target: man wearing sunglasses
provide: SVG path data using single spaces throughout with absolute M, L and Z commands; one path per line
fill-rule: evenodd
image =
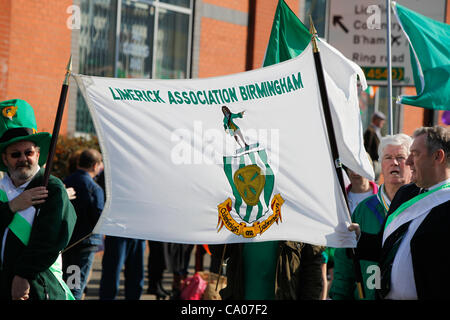
M 38 133 L 33 108 L 23 100 L 14 99 L 0 102 L 0 170 L 6 173 L 0 183 L 0 299 L 26 300 L 57 299 L 73 299 L 71 292 L 62 279 L 61 258 L 60 252 L 65 248 L 70 239 L 76 220 L 76 215 L 63 184 L 58 178 L 51 175 L 46 189 L 43 185 L 44 165 L 47 159 L 51 135 L 45 132 Z

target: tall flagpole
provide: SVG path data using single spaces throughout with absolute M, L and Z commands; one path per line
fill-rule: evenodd
M 58 138 L 64 110 L 69 84 L 69 78 L 71 74 L 72 70 L 72 57 L 71 55 L 66 69 L 65 78 L 62 85 L 58 106 L 53 129 L 49 150 L 49 152 L 46 163 L 43 181 L 43 186 L 47 187 L 55 153 Z M 63 250 L 61 253 L 66 251 L 88 237 L 92 234 L 92 232 L 87 235 Z M 38 207 L 38 212 L 40 211 L 40 207 Z
M 68 90 L 69 80 L 70 75 L 72 70 L 72 57 L 71 55 L 66 69 L 66 73 L 61 90 L 60 95 L 54 126 L 49 148 L 48 156 L 46 161 L 44 174 L 43 181 L 43 186 L 47 187 L 55 153 L 57 141 L 60 129 L 64 107 L 66 100 Z M 39 204 L 36 209 L 36 215 L 39 215 L 41 207 Z
M 386 0 L 386 4 L 387 30 L 386 40 L 387 50 L 387 86 L 388 92 L 387 96 L 388 118 L 388 134 L 393 136 L 393 123 L 392 100 L 392 81 L 391 48 L 391 0 Z
M 327 132 L 335 168 L 340 186 L 348 209 L 348 201 L 343 177 L 342 166 L 339 156 L 334 128 L 331 115 L 326 86 L 319 49 L 317 45 L 317 32 L 313 24 L 312 19 L 310 15 L 310 32 L 312 36 L 313 53 L 320 92 L 323 110 L 327 128 Z M 363 279 L 359 262 L 355 254 L 354 248 L 351 250 L 358 292 L 361 299 L 364 299 L 364 292 L 362 284 Z
M 60 129 L 65 104 L 68 90 L 69 83 L 69 79 L 72 69 L 72 57 L 71 55 L 66 69 L 66 73 L 64 81 L 61 89 L 59 101 L 52 135 L 45 169 L 43 186 L 47 186 L 52 166 L 56 148 L 57 141 Z

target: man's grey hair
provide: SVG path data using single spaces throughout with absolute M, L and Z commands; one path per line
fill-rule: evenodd
M 389 145 L 399 146 L 403 146 L 408 156 L 410 152 L 410 147 L 412 143 L 412 138 L 409 136 L 405 134 L 401 133 L 393 135 L 388 135 L 382 138 L 379 145 L 378 150 L 379 159 L 381 160 L 383 158 L 384 154 L 384 149 Z
M 433 153 L 440 149 L 444 151 L 447 161 L 447 167 L 450 166 L 450 131 L 446 128 L 442 126 L 437 125 L 432 127 L 422 127 L 415 130 L 413 134 L 414 138 L 418 137 L 422 135 L 426 135 L 425 143 L 429 154 Z

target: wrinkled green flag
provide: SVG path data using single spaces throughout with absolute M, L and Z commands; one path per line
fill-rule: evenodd
M 278 241 L 266 241 L 264 242 L 246 243 L 243 247 L 244 283 L 245 293 L 244 298 L 247 300 L 271 300 L 275 298 L 274 291 L 277 256 L 279 246 Z M 263 64 L 263 67 L 269 66 L 278 63 L 297 57 L 307 46 L 312 38 L 309 31 L 285 2 L 284 0 L 279 0 L 275 14 L 271 32 Z
M 285 2 L 284 0 L 280 0 L 277 7 L 268 44 L 263 64 L 264 67 L 288 60 L 298 56 L 308 45 L 311 39 L 309 31 Z
M 399 97 L 400 103 L 429 109 L 444 110 L 450 110 L 450 25 L 431 19 L 407 8 L 393 1 L 392 5 L 397 18 L 403 30 L 409 41 L 410 47 L 411 62 L 414 76 L 414 81 L 417 93 L 417 96 L 403 96 Z

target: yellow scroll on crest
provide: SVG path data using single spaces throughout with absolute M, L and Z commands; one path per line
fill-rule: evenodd
M 271 227 L 275 221 L 278 225 L 278 221 L 282 222 L 281 213 L 281 207 L 284 202 L 283 198 L 278 194 L 272 199 L 271 206 L 273 213 L 266 220 L 260 221 L 255 222 L 250 226 L 243 222 L 238 222 L 232 217 L 230 213 L 232 206 L 232 201 L 229 197 L 226 201 L 218 205 L 219 219 L 217 227 L 218 227 L 218 233 L 224 225 L 230 231 L 239 236 L 242 236 L 246 238 L 252 238 L 259 234 L 263 233 Z

